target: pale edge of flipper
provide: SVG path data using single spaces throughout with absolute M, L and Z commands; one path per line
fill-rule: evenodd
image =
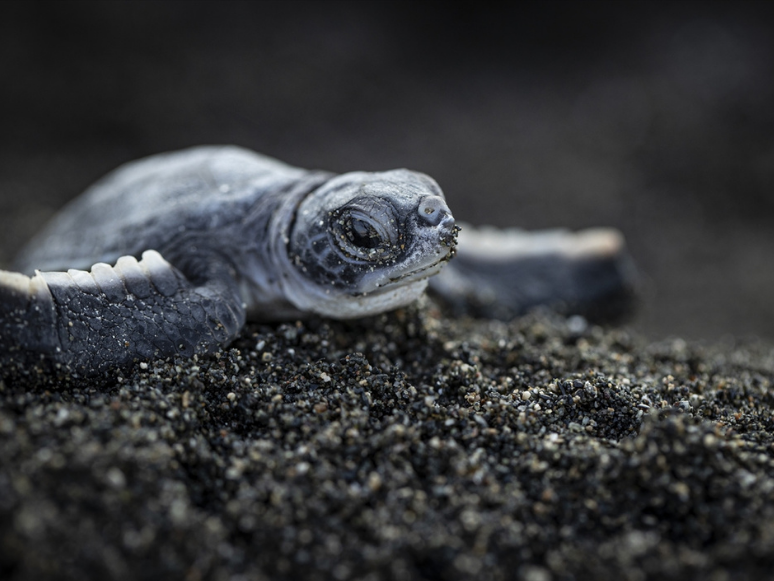
M 134 362 L 177 355 L 190 356 L 212 352 L 233 339 L 244 323 L 245 311 L 235 280 L 225 271 L 229 268 L 225 263 L 212 261 L 193 282 L 155 251 L 145 251 L 140 262 L 130 256 L 120 257 L 114 267 L 104 263 L 95 264 L 90 271 L 36 272 L 33 277 L 0 270 L 0 372 L 35 364 L 72 374 L 89 375 L 130 367 Z
M 567 314 L 580 314 L 595 320 L 614 320 L 626 315 L 632 310 L 635 301 L 638 277 L 621 232 L 612 228 L 597 228 L 578 231 L 558 230 L 531 231 L 462 225 L 456 255 L 439 275 L 430 280 L 430 290 L 456 313 L 508 320 L 538 306 L 546 306 Z

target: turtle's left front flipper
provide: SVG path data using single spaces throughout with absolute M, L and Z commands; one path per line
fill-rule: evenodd
M 636 300 L 638 278 L 621 233 L 615 229 L 601 228 L 572 232 L 564 230 L 528 231 L 517 229 L 478 228 L 463 225 L 459 238 L 456 257 L 435 277 L 430 279 L 430 290 L 456 313 L 505 320 L 518 316 L 535 307 L 544 306 L 566 314 L 581 314 L 594 321 L 615 321 L 629 314 Z
M 224 261 L 201 261 L 208 266 L 199 272 L 186 269 L 187 276 L 167 262 L 156 251 L 145 251 L 141 261 L 129 256 L 121 257 L 113 267 L 103 263 L 95 264 L 90 271 L 38 272 L 32 277 L 0 270 L 0 370 L 32 364 L 52 365 L 64 372 L 93 375 L 116 368 L 126 368 L 134 362 L 178 354 L 189 356 L 211 352 L 232 340 L 244 323 L 245 311 L 235 278 Z

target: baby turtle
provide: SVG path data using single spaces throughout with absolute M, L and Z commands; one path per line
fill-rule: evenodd
M 423 174 L 403 169 L 376 173 L 354 172 L 340 175 L 300 169 L 235 146 L 201 147 L 151 157 L 119 167 L 64 208 L 18 257 L 14 272 L 0 271 L 0 365 L 42 363 L 70 373 L 92 375 L 141 361 L 178 354 L 190 356 L 212 352 L 234 339 L 247 319 L 270 321 L 317 315 L 339 319 L 367 316 L 408 304 L 423 293 L 430 279 L 456 254 L 458 228 L 435 180 Z M 620 234 L 610 230 L 532 234 L 471 229 L 460 237 L 460 255 L 433 287 L 455 310 L 508 318 L 535 304 L 559 303 L 579 311 L 627 293 L 626 261 Z

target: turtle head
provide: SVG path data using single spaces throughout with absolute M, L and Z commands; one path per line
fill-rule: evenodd
M 379 173 L 353 172 L 333 178 L 308 195 L 299 206 L 288 234 L 288 257 L 296 274 L 293 288 L 285 288 L 289 299 L 299 308 L 338 318 L 359 317 L 388 310 L 411 302 L 424 291 L 429 277 L 439 272 L 444 263 L 453 256 L 458 229 L 437 183 L 424 174 L 402 169 Z

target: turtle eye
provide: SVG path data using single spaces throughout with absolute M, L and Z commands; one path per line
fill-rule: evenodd
M 370 197 L 351 201 L 331 214 L 329 235 L 341 254 L 348 259 L 370 263 L 395 260 L 400 251 L 400 243 L 401 235 L 398 230 L 399 224 L 396 218 L 394 208 L 389 201 L 379 198 Z
M 381 238 L 375 227 L 364 220 L 353 218 L 348 229 L 347 236 L 354 245 L 360 248 L 367 249 L 372 249 L 378 247 L 382 242 Z

